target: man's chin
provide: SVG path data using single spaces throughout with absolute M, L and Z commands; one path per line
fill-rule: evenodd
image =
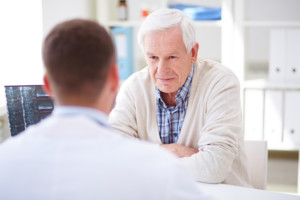
M 169 94 L 173 93 L 177 93 L 177 90 L 173 90 L 175 89 L 167 86 L 160 86 L 156 88 L 160 89 L 158 90 L 161 91 L 163 93 Z

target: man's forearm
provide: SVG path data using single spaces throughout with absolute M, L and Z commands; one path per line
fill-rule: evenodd
M 173 143 L 171 144 L 162 144 L 161 147 L 166 148 L 166 149 L 174 154 L 180 158 L 184 157 L 188 157 L 194 154 L 199 152 L 198 149 L 193 148 L 178 144 Z

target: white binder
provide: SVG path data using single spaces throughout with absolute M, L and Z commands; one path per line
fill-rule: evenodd
M 270 33 L 270 43 L 269 66 L 269 78 L 270 82 L 274 82 L 291 83 L 296 84 L 300 83 L 300 29 L 273 29 Z
M 269 65 L 269 81 L 274 82 L 284 82 L 285 78 L 285 60 L 286 46 L 285 42 L 286 32 L 284 29 L 275 29 L 277 30 L 272 30 L 270 34 L 270 44 Z
M 290 29 L 285 33 L 287 34 L 286 41 L 287 48 L 286 61 L 286 82 L 293 83 L 300 83 L 300 29 Z

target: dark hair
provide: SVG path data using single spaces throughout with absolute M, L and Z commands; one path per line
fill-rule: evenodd
M 46 69 L 54 91 L 55 91 L 58 98 L 72 98 L 72 97 L 89 99 L 91 102 L 95 100 L 101 92 L 106 80 L 107 74 L 109 69 L 115 61 L 115 49 L 111 37 L 104 27 L 95 22 L 89 20 L 75 19 L 58 24 L 53 28 L 45 39 L 43 46 L 43 58 Z

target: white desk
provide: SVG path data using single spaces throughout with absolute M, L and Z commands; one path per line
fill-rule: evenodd
M 211 184 L 199 183 L 199 187 L 203 193 L 204 193 L 210 197 L 214 197 L 217 200 L 300 200 L 300 196 L 296 195 L 281 193 L 255 189 L 236 186 L 221 184 Z

